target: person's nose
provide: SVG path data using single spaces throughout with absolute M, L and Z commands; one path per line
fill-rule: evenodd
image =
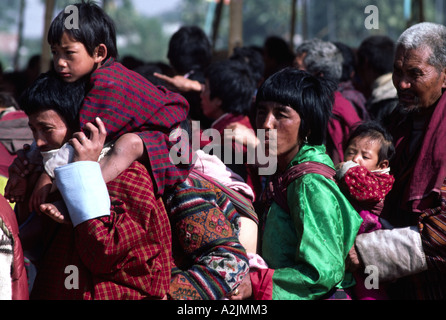
M 39 134 L 35 134 L 34 137 L 35 143 L 36 141 L 36 145 L 39 149 L 40 148 L 46 145 L 47 143 L 46 139 L 41 135 Z
M 360 165 L 361 165 L 362 159 L 360 155 L 358 154 L 357 154 L 353 157 L 352 161 Z
M 275 129 L 275 118 L 274 116 L 270 111 L 266 116 L 263 123 L 263 128 L 266 129 Z
M 398 78 L 397 77 L 397 81 L 396 85 L 399 89 L 404 90 L 409 89 L 411 87 L 411 83 L 407 77 L 403 76 Z
M 62 57 L 56 57 L 58 58 L 54 58 L 56 59 L 56 64 L 55 62 L 56 67 L 60 68 L 61 69 L 65 68 L 67 65 L 67 64 L 66 60 Z

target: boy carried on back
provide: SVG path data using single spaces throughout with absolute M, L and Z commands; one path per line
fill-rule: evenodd
M 94 123 L 96 117 L 102 118 L 107 130 L 107 142 L 112 142 L 127 132 L 134 132 L 142 139 L 146 148 L 143 153 L 133 151 L 133 145 L 123 142 L 113 148 L 109 161 L 100 164 L 104 172 L 109 172 L 109 176 L 104 175 L 106 182 L 111 181 L 135 160 L 141 161 L 148 169 L 154 181 L 155 194 L 161 197 L 167 189 L 180 184 L 187 176 L 193 164 L 174 164 L 170 161 L 169 154 L 171 148 L 177 141 L 168 137 L 187 116 L 189 109 L 187 101 L 180 95 L 169 91 L 162 87 L 156 87 L 144 78 L 116 61 L 118 54 L 116 44 L 116 35 L 114 23 L 106 13 L 94 3 L 84 2 L 75 5 L 79 13 L 79 28 L 67 29 L 64 22 L 69 15 L 63 11 L 53 20 L 48 33 L 48 41 L 51 46 L 55 72 L 66 82 L 86 81 L 87 85 L 85 98 L 79 114 L 81 129 L 88 123 Z M 5 190 L 5 197 L 12 202 L 19 202 L 24 200 L 23 187 L 26 182 L 26 175 L 43 164 L 30 159 L 39 158 L 39 151 L 32 145 L 25 157 L 23 151 L 10 168 L 10 179 Z M 54 168 L 68 162 L 72 153 L 69 146 L 65 146 L 52 158 L 53 168 L 47 165 L 35 187 L 30 206 L 38 210 L 40 204 L 44 203 L 51 187 L 52 181 L 51 175 Z

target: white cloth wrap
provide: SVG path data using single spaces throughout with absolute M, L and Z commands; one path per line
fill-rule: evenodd
M 365 266 L 376 266 L 378 271 L 380 282 L 393 281 L 399 278 L 421 272 L 427 269 L 427 265 L 420 234 L 416 226 L 390 229 L 384 229 L 358 235 L 355 242 L 356 248 Z

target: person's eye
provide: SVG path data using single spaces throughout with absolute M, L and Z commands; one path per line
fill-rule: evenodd
M 53 127 L 43 127 L 42 130 L 44 132 L 51 132 L 53 129 Z

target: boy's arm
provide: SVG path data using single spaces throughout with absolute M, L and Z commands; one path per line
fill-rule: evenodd
M 110 153 L 100 160 L 100 164 L 103 177 L 106 183 L 110 182 L 120 175 L 125 170 L 135 161 L 139 161 L 144 163 L 148 160 L 147 153 L 142 140 L 138 135 L 131 133 L 123 135 L 117 140 Z

